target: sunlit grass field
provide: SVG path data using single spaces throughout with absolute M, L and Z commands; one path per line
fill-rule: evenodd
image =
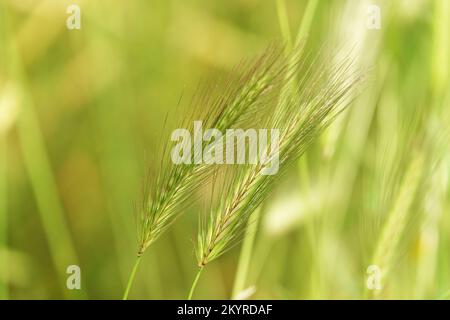
M 450 83 L 450 2 L 446 0 L 236 0 L 218 1 L 196 0 L 131 0 L 127 1 L 73 0 L 0 0 L 0 299 L 122 299 L 139 247 L 139 217 L 144 179 L 156 185 L 161 144 L 170 144 L 165 133 L 195 107 L 186 102 L 211 78 L 221 78 L 242 61 L 256 56 L 277 42 L 287 56 L 301 47 L 314 57 L 326 47 L 336 48 L 336 52 L 352 52 L 355 65 L 365 71 L 366 79 L 347 109 L 319 136 L 274 187 L 253 215 L 241 242 L 209 264 L 198 280 L 193 299 L 450 299 Z M 192 194 L 193 199 L 174 223 L 144 252 L 129 293 L 129 299 L 186 299 L 198 270 L 195 248 L 200 219 L 211 193 L 211 185 L 200 185 Z M 81 290 L 67 288 L 67 266 L 79 265 L 81 273 Z M 80 6 L 80 29 L 68 29 L 66 20 L 72 15 L 65 10 L 72 4 Z M 332 55 L 326 63 L 331 65 L 341 57 Z

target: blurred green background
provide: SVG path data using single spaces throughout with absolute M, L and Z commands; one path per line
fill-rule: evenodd
M 69 1 L 61 0 L 0 0 L 0 299 L 120 299 L 136 256 L 137 242 L 134 202 L 139 200 L 141 183 L 161 136 L 162 123 L 167 113 L 175 108 L 181 95 L 190 97 L 198 84 L 209 75 L 221 76 L 241 60 L 261 52 L 270 42 L 295 40 L 300 25 L 311 51 L 327 43 L 356 51 L 359 65 L 371 68 L 370 81 L 348 111 L 324 133 L 263 205 L 245 283 L 248 298 L 275 299 L 357 299 L 370 297 L 367 287 L 371 275 L 367 268 L 374 263 L 391 271 L 383 280 L 380 298 L 450 298 L 449 138 L 450 2 L 445 0 L 348 1 L 190 0 Z M 129 298 L 156 299 L 185 299 L 197 269 L 193 249 L 200 206 L 193 206 L 146 252 Z M 239 259 L 239 246 L 211 264 L 201 277 L 195 297 L 211 299 L 230 298 Z M 81 266 L 82 290 L 66 289 L 66 267 L 72 264 Z M 67 30 L 68 5 L 77 3 L 81 10 L 81 30 Z M 367 28 L 371 4 L 381 9 L 381 29 Z M 376 262 L 377 251 L 385 255 Z

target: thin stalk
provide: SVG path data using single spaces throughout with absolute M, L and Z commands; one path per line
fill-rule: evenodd
M 199 269 L 195 278 L 193 282 L 189 293 L 188 300 L 192 300 L 192 297 L 196 287 L 201 274 L 203 270 L 203 267 L 199 267 Z
M 73 296 L 66 288 L 66 270 L 69 265 L 79 265 L 74 245 L 66 219 L 65 213 L 59 197 L 58 190 L 46 146 L 45 138 L 41 130 L 41 126 L 34 102 L 27 85 L 27 76 L 16 44 L 10 35 L 5 41 L 8 45 L 8 56 L 11 78 L 19 88 L 18 100 L 20 105 L 21 111 L 17 121 L 17 128 L 20 146 L 23 154 L 24 165 L 34 193 L 51 255 L 62 291 L 65 296 Z M 76 293 L 76 297 L 87 298 L 86 292 L 81 290 Z
M 7 147 L 6 143 L 7 139 L 7 128 L 2 128 L 1 123 L 0 124 L 0 251 L 7 248 L 7 179 L 6 175 L 7 171 Z M 6 15 L 4 5 L 2 2 L 0 5 L 0 37 L 5 40 L 6 36 L 6 21 L 5 17 Z M 0 299 L 8 300 L 8 275 L 6 272 L 4 282 L 3 282 L 0 274 Z M 4 61 L 7 61 L 7 50 L 4 45 L 0 50 L 0 61 L 1 59 L 0 68 L 2 69 L 6 66 Z M 5 249 L 5 261 L 2 261 L 5 266 L 9 265 L 8 262 L 8 253 Z
M 250 262 L 252 255 L 254 246 L 254 242 L 257 230 L 260 214 L 260 209 L 257 209 L 253 214 L 252 218 L 248 222 L 247 231 L 244 238 L 240 254 L 236 275 L 234 284 L 232 292 L 232 299 L 237 299 L 238 294 L 245 289 L 245 285 L 248 273 Z
M 289 23 L 285 1 L 283 0 L 277 0 L 277 11 L 279 23 L 282 35 L 287 45 L 286 49 L 289 52 L 300 44 L 301 40 L 305 38 L 308 34 L 312 24 L 313 18 L 317 8 L 318 4 L 318 0 L 310 0 L 307 5 L 300 25 L 295 40 L 294 44 L 292 44 L 292 37 L 290 32 Z
M 129 278 L 125 291 L 123 296 L 123 300 L 127 300 L 133 282 L 139 265 L 141 260 L 141 256 L 138 256 L 135 263 Z
M 317 8 L 318 0 L 310 0 L 307 5 L 300 24 L 295 41 L 293 46 L 286 48 L 288 49 L 287 53 L 289 54 L 294 48 L 298 48 L 302 40 L 305 39 L 311 27 L 313 18 Z M 287 83 L 290 87 L 288 91 L 284 91 L 279 100 L 281 104 L 291 95 L 295 94 L 295 89 L 297 85 L 297 79 L 298 78 L 294 77 L 289 81 Z M 296 62 L 296 58 L 295 60 L 294 55 L 289 62 L 291 68 Z M 284 40 L 292 44 L 292 39 L 290 38 Z M 279 24 L 284 24 L 281 20 Z
M 447 31 L 449 27 L 450 9 L 450 3 L 447 1 L 437 1 L 434 3 L 433 38 L 432 57 L 431 72 L 433 84 L 432 90 L 437 96 L 445 92 L 449 77 L 449 66 L 448 57 L 450 53 L 450 40 L 449 42 Z
M 318 0 L 310 0 L 307 5 L 295 40 L 295 46 L 298 46 L 301 40 L 306 37 L 310 30 L 311 29 L 312 21 L 318 6 Z M 300 177 L 302 192 L 306 192 L 306 191 L 310 186 L 309 167 L 307 155 L 305 154 L 298 162 L 298 166 Z M 314 227 L 310 222 L 307 226 L 307 234 L 312 247 L 313 246 L 315 237 L 314 236 Z M 312 264 L 317 263 L 314 259 L 318 259 L 314 256 L 313 257 Z M 317 277 L 312 276 L 310 281 L 314 281 Z M 316 268 L 312 268 L 313 272 L 317 272 Z M 311 287 L 316 288 L 312 284 Z
M 131 134 L 133 130 L 128 127 L 135 111 L 132 107 L 128 108 L 122 108 L 132 97 L 128 94 L 133 91 L 130 86 L 132 81 L 127 74 L 122 74 L 121 79 L 109 85 L 107 91 L 112 93 L 99 101 L 89 114 L 90 120 L 95 126 L 95 134 L 93 134 L 94 146 L 102 146 L 95 150 L 96 157 L 102 165 L 99 170 L 101 182 L 105 191 L 109 196 L 105 198 L 106 212 L 112 235 L 111 245 L 114 249 L 114 260 L 118 269 L 121 283 L 126 284 L 130 273 L 129 267 L 130 261 L 121 258 L 124 252 L 135 246 L 135 237 L 131 236 L 136 232 L 136 222 L 130 218 L 130 205 L 129 200 L 135 197 L 134 188 L 132 188 L 140 178 L 140 168 L 136 166 Z M 147 277 L 142 283 L 143 288 L 154 296 L 148 298 L 157 297 L 160 293 L 159 277 L 155 260 L 150 258 L 145 268 L 155 277 Z M 98 49 L 99 44 L 110 41 L 108 34 L 98 29 L 92 29 L 87 38 L 87 45 Z M 97 53 L 92 56 L 92 63 L 99 66 L 103 66 L 105 62 L 100 50 L 93 50 Z M 121 46 L 120 56 L 127 57 L 129 50 L 127 46 Z M 101 19 L 100 12 L 93 11 L 91 14 L 94 21 Z M 127 173 L 120 169 L 125 162 L 127 166 Z M 115 144 L 105 144 L 104 141 L 115 141 Z M 116 181 L 121 181 L 120 185 Z
M 302 19 L 302 23 L 301 23 L 295 40 L 294 47 L 298 46 L 299 45 L 301 40 L 307 36 L 311 26 L 314 15 L 318 5 L 319 0 L 310 0 L 307 5 Z
M 410 214 L 410 210 L 416 193 L 420 183 L 424 164 L 424 157 L 419 153 L 411 162 L 405 174 L 396 199 L 384 225 L 383 229 L 377 242 L 371 264 L 378 266 L 381 271 L 381 290 L 373 290 L 369 292 L 366 288 L 366 297 L 374 298 L 379 296 L 383 293 L 383 289 L 396 258 L 397 249 L 399 245 L 406 228 Z
M 61 204 L 47 152 L 46 151 L 45 144 L 37 117 L 30 98 L 25 98 L 26 100 L 23 105 L 23 110 L 19 119 L 18 131 L 25 164 L 37 202 L 52 257 L 58 274 L 63 285 L 63 293 L 68 293 L 65 287 L 66 273 L 66 269 L 69 265 L 78 264 L 74 246 L 66 220 L 63 208 Z M 82 290 L 79 294 L 83 295 Z
M 312 24 L 312 21 L 316 11 L 318 3 L 318 0 L 310 0 L 307 5 L 300 24 L 296 37 L 295 41 L 293 46 L 288 46 L 288 55 L 295 48 L 299 47 L 302 40 L 305 39 L 309 32 Z M 284 102 L 287 98 L 287 96 L 295 93 L 295 89 L 297 84 L 297 80 L 295 76 L 290 82 L 289 82 L 291 86 L 289 91 L 284 91 L 280 99 L 280 103 Z M 297 62 L 293 56 L 290 61 L 290 68 Z M 289 43 L 287 44 L 292 44 L 292 39 L 289 33 L 289 39 L 283 39 Z M 289 21 L 284 22 L 281 20 L 279 20 L 280 25 L 289 24 Z M 305 161 L 306 164 L 306 158 Z
M 7 200 L 6 165 L 6 138 L 0 131 L 0 250 L 7 248 Z M 4 300 L 8 299 L 8 284 L 7 273 L 3 282 L 0 278 L 0 300 Z M 3 261 L 4 265 L 8 265 L 8 261 Z M 5 250 L 5 258 L 7 259 L 8 254 Z
M 286 5 L 284 0 L 277 0 L 276 4 L 277 8 L 278 20 L 279 20 L 280 28 L 283 38 L 286 43 L 287 47 L 287 51 L 292 49 L 292 39 L 290 31 L 289 22 Z

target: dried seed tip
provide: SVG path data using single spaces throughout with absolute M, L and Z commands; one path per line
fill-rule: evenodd
M 146 248 L 144 243 L 141 243 L 139 246 L 137 254 L 138 257 L 142 256 L 145 251 Z

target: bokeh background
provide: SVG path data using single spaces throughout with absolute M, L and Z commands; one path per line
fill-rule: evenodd
M 126 1 L 0 0 L 0 299 L 120 299 L 137 251 L 137 231 L 133 203 L 139 199 L 142 180 L 161 136 L 162 123 L 167 113 L 175 108 L 181 95 L 189 96 L 207 75 L 221 76 L 242 59 L 254 56 L 274 41 L 293 42 L 300 30 L 310 49 L 329 43 L 354 49 L 361 66 L 372 68 L 369 82 L 352 105 L 320 138 L 265 202 L 259 218 L 243 293 L 247 298 L 274 299 L 360 299 L 372 296 L 366 287 L 372 275 L 368 267 L 375 263 L 391 271 L 383 280 L 381 298 L 445 299 L 450 297 L 449 136 L 450 2 L 446 0 L 347 1 L 265 0 L 130 0 Z M 200 206 L 194 204 L 145 254 L 129 298 L 146 299 L 185 299 L 197 269 L 193 248 Z M 231 296 L 239 259 L 239 246 L 208 266 L 198 284 L 196 298 L 225 299 Z M 82 290 L 66 289 L 66 267 L 72 264 L 81 266 Z M 66 29 L 67 7 L 75 3 L 81 8 L 81 30 Z M 368 7 L 376 4 L 381 10 L 381 29 L 367 29 Z M 377 249 L 387 254 L 381 261 L 372 261 Z

